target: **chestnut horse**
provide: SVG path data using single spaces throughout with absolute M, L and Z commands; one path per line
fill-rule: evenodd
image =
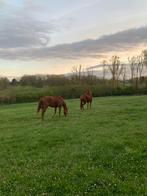
M 90 104 L 90 108 L 91 110 L 92 98 L 92 92 L 89 90 L 87 90 L 84 94 L 80 96 L 80 109 L 83 110 L 84 110 L 84 106 L 87 102 L 87 110 L 89 107 Z
M 64 100 L 63 97 L 59 96 L 46 96 L 44 97 L 43 97 L 39 100 L 37 112 L 40 112 L 38 111 L 42 110 L 42 121 L 44 118 L 44 114 L 46 110 L 48 107 L 49 106 L 54 108 L 55 110 L 53 117 L 56 113 L 58 107 L 59 109 L 59 118 L 60 116 L 60 115 L 62 107 L 63 107 L 64 111 L 65 118 L 67 116 L 68 110 L 68 109 Z

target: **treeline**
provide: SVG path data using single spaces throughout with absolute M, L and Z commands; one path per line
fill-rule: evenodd
M 52 75 L 42 76 L 34 75 L 32 76 L 23 76 L 18 82 L 15 78 L 11 81 L 10 81 L 6 78 L 1 78 L 0 81 L 0 103 L 13 103 L 26 102 L 37 101 L 41 96 L 50 95 L 60 95 L 64 97 L 65 98 L 76 98 L 80 96 L 80 94 L 82 94 L 85 89 L 89 88 L 93 88 L 93 91 L 96 91 L 96 88 L 102 88 L 101 84 L 104 82 L 95 76 L 84 76 L 80 77 L 80 78 L 74 75 L 69 76 L 59 75 Z
M 77 75 L 66 76 L 62 75 L 39 75 L 24 75 L 18 80 L 15 79 L 15 78 L 10 81 L 6 78 L 0 78 L 0 90 L 2 90 L 11 86 L 31 86 L 41 88 L 45 86 L 60 86 L 64 85 L 83 84 L 87 84 L 91 85 L 96 84 L 99 82 L 102 82 L 99 78 L 93 75 L 91 76 L 83 76 L 77 77 Z
M 101 73 L 101 77 L 95 76 L 94 71 L 92 67 L 85 70 L 81 66 L 74 66 L 72 69 L 71 74 L 64 76 L 66 75 L 27 75 L 23 76 L 18 80 L 14 78 L 11 82 L 6 78 L 0 78 L 0 103 L 9 103 L 28 102 L 37 101 L 41 96 L 50 95 L 60 95 L 66 98 L 78 98 L 86 89 L 90 88 L 92 91 L 94 96 L 101 96 L 122 95 L 147 94 L 147 79 L 146 75 L 147 69 L 147 52 L 143 51 L 140 55 L 128 58 L 128 62 L 122 63 L 118 56 L 114 56 L 108 61 L 104 60 L 100 65 Z
M 109 82 L 106 84 L 90 85 L 82 84 L 78 84 L 59 86 L 48 86 L 40 88 L 28 86 L 14 86 L 0 91 L 1 96 L 0 97 L 0 103 L 3 104 L 18 103 L 31 102 L 38 101 L 40 97 L 48 95 L 52 95 L 56 96 L 60 95 L 67 99 L 74 98 L 79 98 L 81 94 L 86 90 L 84 89 L 91 89 L 93 93 L 93 96 L 97 97 L 101 96 L 105 96 L 124 95 L 138 95 L 147 94 L 147 86 L 145 87 L 140 88 L 137 90 L 135 89 L 130 85 L 124 87 L 122 86 L 115 89 L 112 86 Z

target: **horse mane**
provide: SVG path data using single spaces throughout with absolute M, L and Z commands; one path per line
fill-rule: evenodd
M 84 94 L 86 94 L 92 96 L 92 94 L 91 90 L 88 89 Z

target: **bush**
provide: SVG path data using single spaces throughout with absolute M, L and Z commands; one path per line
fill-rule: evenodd
M 29 102 L 38 101 L 42 96 L 51 95 L 56 96 L 60 95 L 67 99 L 74 98 L 79 98 L 80 96 L 85 90 L 90 89 L 92 90 L 94 98 L 95 97 L 103 96 L 128 95 L 132 95 L 139 94 L 139 95 L 143 94 L 147 94 L 147 88 L 145 87 L 139 88 L 141 89 L 136 90 L 131 86 L 129 86 L 129 85 L 125 87 L 123 86 L 116 89 L 113 88 L 110 83 L 102 84 L 103 83 L 95 85 L 82 84 L 76 85 L 78 84 L 69 84 L 57 86 L 45 86 L 41 88 L 34 87 L 30 86 L 12 86 L 4 90 L 0 90 L 0 102 L 1 104 L 8 103 L 16 103 Z
M 10 84 L 8 79 L 4 77 L 5 78 L 0 78 L 0 90 L 2 90 L 8 88 L 9 84 Z

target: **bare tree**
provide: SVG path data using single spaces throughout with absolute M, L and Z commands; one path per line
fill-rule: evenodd
M 144 65 L 147 66 L 147 50 L 143 50 L 142 52 L 143 56 Z
M 121 64 L 118 56 L 112 56 L 111 61 L 110 60 L 111 64 L 109 65 L 109 69 L 111 73 L 112 77 L 113 87 L 115 87 L 113 88 L 118 87 L 118 81 L 122 71 L 122 65 Z
M 147 50 L 143 50 L 145 51 L 142 51 L 143 61 L 144 67 L 144 71 L 143 69 L 144 74 L 144 76 L 147 71 Z
M 143 52 L 141 55 L 134 57 L 136 56 L 134 56 L 130 58 L 128 58 L 130 68 L 131 74 L 131 78 L 133 86 L 135 86 L 136 89 L 138 89 L 139 82 L 141 79 L 144 68 L 144 64 L 145 66 L 143 58 Z
M 143 53 L 140 54 L 142 55 L 137 56 L 137 61 L 139 73 L 139 78 L 141 78 L 144 70 L 145 64 L 144 65 Z
M 82 73 L 82 65 L 78 65 L 80 66 L 73 66 L 72 69 L 72 73 L 76 76 L 80 78 Z
M 143 78 L 144 73 L 143 75 L 146 65 L 146 59 L 144 57 L 144 50 L 141 54 L 136 57 L 135 70 L 135 85 L 137 90 L 138 86 L 144 77 Z
M 127 70 L 126 69 L 126 65 L 124 64 L 120 65 L 122 66 L 122 70 L 120 74 L 121 79 L 122 77 L 123 84 L 125 87 L 126 79 L 126 74 Z
M 134 83 L 135 71 L 136 61 L 136 57 L 133 56 L 133 57 L 130 58 L 129 56 L 128 60 L 130 69 L 131 75 L 132 86 Z
M 102 64 L 103 70 L 103 80 L 107 79 L 106 78 L 106 72 L 108 64 L 106 60 L 103 60 Z
M 82 65 L 78 65 L 80 66 L 74 66 L 72 67 L 73 79 L 78 80 L 80 81 L 82 77 Z
M 93 75 L 93 71 L 94 73 L 93 68 L 86 68 L 86 72 L 88 77 L 92 78 L 94 74 Z
M 135 70 L 135 88 L 138 89 L 139 81 L 139 63 L 138 59 L 139 59 L 137 55 L 136 59 Z

